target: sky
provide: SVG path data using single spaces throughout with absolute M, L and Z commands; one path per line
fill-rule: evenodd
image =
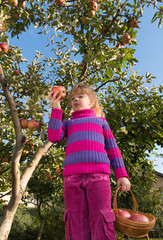
M 158 21 L 152 24 L 151 25 L 151 20 L 154 13 L 153 8 L 152 7 L 145 9 L 141 23 L 139 23 L 139 31 L 137 35 L 137 46 L 135 46 L 136 51 L 135 56 L 138 60 L 140 62 L 136 64 L 135 70 L 139 71 L 139 75 L 145 75 L 147 71 L 157 78 L 153 80 L 152 85 L 158 85 L 163 84 L 163 26 L 160 28 L 158 28 Z M 9 40 L 10 45 L 18 46 L 22 49 L 23 57 L 28 59 L 30 63 L 35 55 L 35 50 L 42 52 L 45 51 L 46 41 L 45 37 L 37 34 L 34 28 L 30 28 L 27 31 L 19 36 L 19 39 L 15 38 Z M 163 158 L 158 158 L 154 155 L 150 155 L 150 159 L 156 161 L 153 163 L 157 166 L 154 167 L 157 172 L 163 173 Z M 158 151 L 154 151 L 159 153 L 163 153 L 163 148 L 158 147 Z

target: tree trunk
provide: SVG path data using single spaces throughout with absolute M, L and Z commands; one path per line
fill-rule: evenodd
M 20 201 L 22 197 L 24 191 L 27 185 L 29 180 L 31 177 L 41 158 L 47 151 L 50 147 L 53 144 L 49 142 L 46 142 L 43 146 L 39 147 L 38 151 L 32 160 L 29 162 L 27 167 L 21 177 L 19 183 L 21 184 L 16 187 L 20 189 L 15 192 L 17 193 L 16 195 L 14 190 L 13 192 L 13 189 L 15 189 L 15 185 L 13 184 L 12 195 L 8 205 L 4 206 L 4 209 L 2 214 L 0 218 L 0 240 L 7 240 L 11 229 L 13 219 L 18 207 Z
M 7 206 L 6 204 L 3 208 L 3 212 L 0 218 L 0 240 L 7 240 L 10 232 L 14 216 L 16 212 L 21 198 L 21 194 L 15 199 L 11 197 L 10 201 L 9 202 Z
M 41 213 L 41 206 L 38 206 L 38 212 L 40 220 L 40 225 L 38 234 L 37 239 L 37 240 L 41 240 L 41 237 L 44 225 L 44 217 Z

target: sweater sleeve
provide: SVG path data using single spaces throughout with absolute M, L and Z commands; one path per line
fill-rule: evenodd
M 105 148 L 107 152 L 109 160 L 110 158 L 110 163 L 114 171 L 114 173 L 117 181 L 118 178 L 125 177 L 129 178 L 127 173 L 125 167 L 122 156 L 121 155 L 120 151 L 118 147 L 115 139 L 109 125 L 105 119 L 104 120 L 104 125 L 103 130 L 104 128 L 105 147 Z
M 63 139 L 65 135 L 66 131 L 66 129 L 62 122 L 62 115 L 63 111 L 59 109 L 52 109 L 51 115 L 48 125 L 48 139 L 50 142 L 55 143 Z

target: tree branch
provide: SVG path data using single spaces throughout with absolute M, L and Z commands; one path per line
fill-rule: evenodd
M 12 194 L 13 196 L 17 196 L 19 191 L 20 185 L 20 180 L 19 163 L 21 156 L 24 144 L 25 144 L 26 138 L 22 133 L 21 127 L 19 119 L 17 110 L 16 105 L 12 96 L 7 85 L 7 81 L 5 79 L 3 71 L 1 64 L 0 65 L 0 81 L 4 94 L 9 105 L 11 115 L 14 126 L 15 133 L 16 137 L 16 143 L 13 154 L 12 159 L 11 167 L 12 179 Z
M 27 167 L 21 177 L 21 191 L 23 192 L 25 189 L 29 180 L 37 166 L 42 156 L 47 152 L 50 147 L 51 147 L 52 143 L 48 141 L 49 142 L 47 142 L 42 146 L 40 146 L 36 154 L 30 162 L 29 162 Z
M 102 87 L 108 83 L 112 82 L 116 82 L 116 81 L 120 80 L 120 78 L 116 78 L 116 79 L 109 80 L 105 82 L 98 87 L 94 90 L 96 92 Z
M 84 65 L 80 76 L 78 80 L 78 82 L 82 82 L 87 72 L 88 67 L 88 63 L 84 63 Z

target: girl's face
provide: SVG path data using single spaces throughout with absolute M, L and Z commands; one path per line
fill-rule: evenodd
M 86 109 L 90 109 L 92 106 L 94 102 L 94 99 L 90 99 L 88 95 L 83 93 L 78 93 L 74 94 L 71 98 L 71 104 L 72 108 L 74 111 Z

